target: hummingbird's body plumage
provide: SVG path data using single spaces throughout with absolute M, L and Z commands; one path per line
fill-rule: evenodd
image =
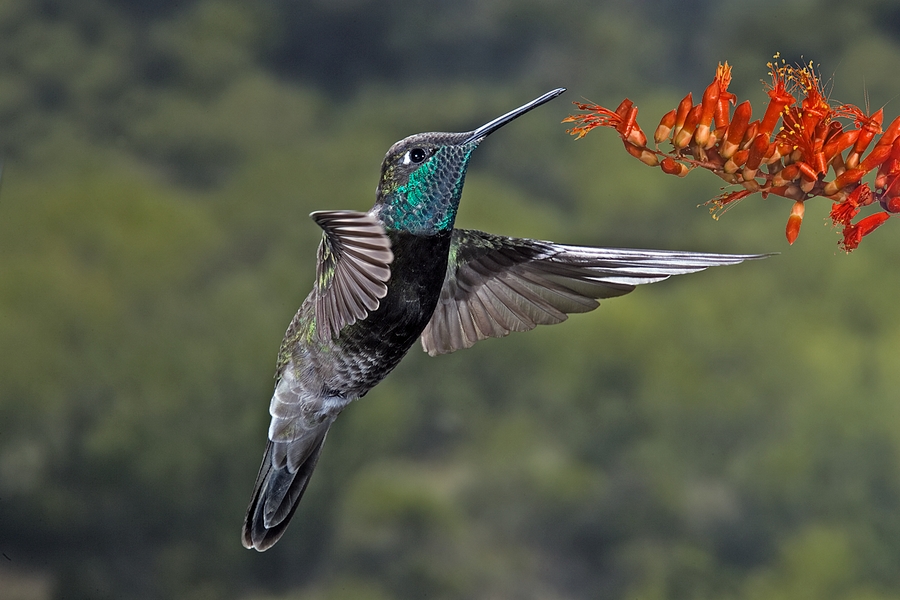
M 430 133 L 413 135 L 393 145 L 384 158 L 374 207 L 368 212 L 328 211 L 311 214 L 324 231 L 318 254 L 316 282 L 288 328 L 278 356 L 268 440 L 244 524 L 242 539 L 244 546 L 262 551 L 279 541 L 308 484 L 330 426 L 347 405 L 365 394 L 391 371 L 419 338 L 427 353 L 434 355 L 469 347 L 476 341 L 566 320 L 566 314 L 594 310 L 599 300 L 628 293 L 637 285 L 718 265 L 735 264 L 758 256 L 581 247 L 453 229 L 470 155 L 484 138 L 513 119 L 561 94 L 559 88 L 468 133 Z

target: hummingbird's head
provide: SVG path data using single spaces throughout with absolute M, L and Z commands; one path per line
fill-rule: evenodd
M 383 161 L 380 180 L 376 192 L 376 203 L 373 211 L 389 229 L 396 229 L 426 234 L 449 230 L 453 227 L 471 154 L 485 137 L 526 112 L 554 98 L 564 92 L 564 88 L 558 88 L 469 132 L 459 133 L 421 133 L 410 136 L 394 144 L 388 151 Z

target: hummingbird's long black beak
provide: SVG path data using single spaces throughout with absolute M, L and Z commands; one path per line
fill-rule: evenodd
M 492 120 L 471 132 L 470 136 L 462 144 L 466 144 L 480 141 L 485 137 L 513 120 L 529 111 L 555 98 L 567 90 L 564 88 L 557 88 L 503 115 Z

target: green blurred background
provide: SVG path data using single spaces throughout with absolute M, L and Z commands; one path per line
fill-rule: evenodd
M 705 172 L 673 179 L 628 157 L 614 133 L 600 130 L 575 143 L 559 123 L 583 97 L 613 107 L 626 95 L 636 102 L 646 131 L 689 90 L 701 94 L 720 60 L 734 64 L 733 91 L 762 111 L 767 62 L 777 50 L 788 60 L 819 62 L 834 99 L 899 113 L 900 9 L 893 0 L 632 2 L 468 0 L 437 2 L 354 0 L 1 0 L 0 13 L 0 400 L 0 596 L 6 600 L 151 599 L 318 600 L 344 598 L 867 600 L 900 598 L 900 235 L 891 221 L 847 257 L 827 223 L 828 202 L 811 202 L 799 241 L 790 249 L 783 238 L 789 202 L 752 197 L 715 222 L 699 204 L 719 193 L 719 180 Z M 433 360 L 416 349 L 389 378 L 339 419 L 305 498 L 284 540 L 264 555 L 242 549 L 238 533 L 264 443 L 275 353 L 284 330 L 311 284 L 319 231 L 307 215 L 315 209 L 370 207 L 382 154 L 397 139 L 422 130 L 467 130 L 558 85 L 570 92 L 491 137 L 472 158 L 459 225 L 573 243 L 739 252 L 782 251 L 776 258 L 668 281 L 604 303 L 598 312 Z

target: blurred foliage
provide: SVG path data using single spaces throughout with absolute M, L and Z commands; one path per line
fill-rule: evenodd
M 900 597 L 900 372 L 896 368 L 900 246 L 885 227 L 850 257 L 826 251 L 838 240 L 809 210 L 800 242 L 788 250 L 779 231 L 786 215 L 762 206 L 738 206 L 716 223 L 697 205 L 718 193 L 716 180 L 673 181 L 625 156 L 613 134 L 573 143 L 559 123 L 571 106 L 558 100 L 492 137 L 474 157 L 458 223 L 495 232 L 581 243 L 745 252 L 784 250 L 780 257 L 651 286 L 571 321 L 434 360 L 414 350 L 399 369 L 340 419 L 290 531 L 274 549 L 262 555 L 241 549 L 238 532 L 263 445 L 275 352 L 284 329 L 311 284 L 318 230 L 306 216 L 312 209 L 369 207 L 382 154 L 393 141 L 420 130 L 466 130 L 558 84 L 570 87 L 569 98 L 611 102 L 628 95 L 650 115 L 677 101 L 687 84 L 699 93 L 718 60 L 735 64 L 735 93 L 764 96 L 757 75 L 776 50 L 789 60 L 812 59 L 834 76 L 833 98 L 898 111 L 899 11 L 889 0 L 781 2 L 612 3 L 481 0 L 438 4 L 360 0 L 193 0 L 6 0 L 0 4 L 0 356 L 0 596 L 25 599 L 150 598 L 277 600 L 422 598 L 883 599 Z

